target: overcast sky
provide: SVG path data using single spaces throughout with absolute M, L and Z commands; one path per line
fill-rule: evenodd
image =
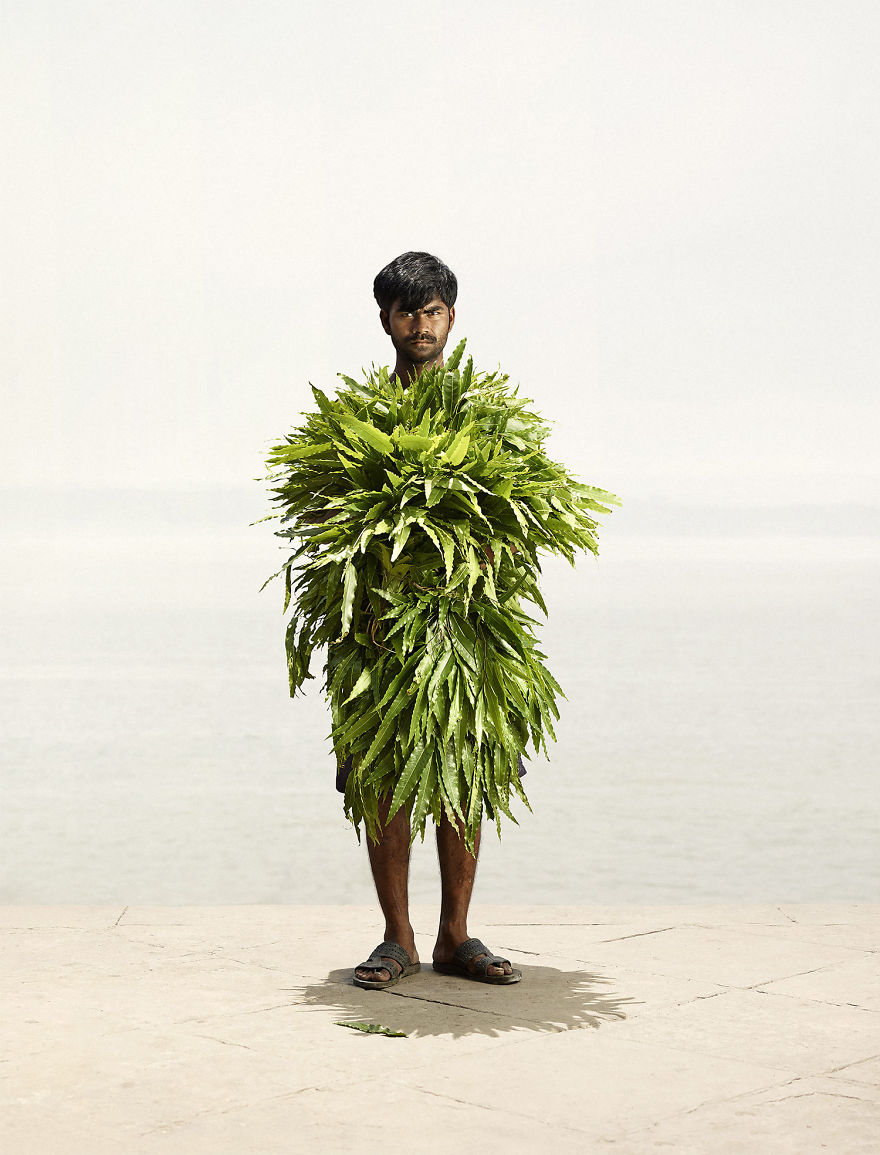
M 479 367 L 503 366 L 556 425 L 551 450 L 585 480 L 633 497 L 723 503 L 880 501 L 877 438 L 879 9 L 874 0 L 616 0 L 531 3 L 356 4 L 294 0 L 5 0 L 0 81 L 4 109 L 2 370 L 4 383 L 0 486 L 244 486 L 261 473 L 264 451 L 311 403 L 308 380 L 333 389 L 336 373 L 390 360 L 370 288 L 377 269 L 404 249 L 428 248 L 450 263 L 460 280 L 456 336 L 466 336 Z

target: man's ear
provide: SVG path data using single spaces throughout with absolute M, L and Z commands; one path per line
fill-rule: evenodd
M 386 334 L 390 335 L 391 333 L 389 321 L 389 315 L 387 310 L 381 309 L 380 312 L 380 321 Z
M 449 315 L 450 319 L 449 324 L 450 331 L 454 323 L 455 317 L 455 307 L 453 306 L 449 308 Z

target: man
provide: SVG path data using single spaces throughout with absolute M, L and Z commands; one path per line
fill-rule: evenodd
M 443 364 L 443 352 L 455 320 L 456 276 L 439 259 L 423 252 L 406 252 L 387 265 L 374 280 L 374 295 L 380 309 L 380 320 L 396 351 L 395 376 L 405 383 L 412 380 L 427 367 Z M 377 844 L 367 839 L 371 869 L 385 923 L 385 940 L 368 959 L 354 970 L 354 984 L 372 989 L 382 989 L 417 971 L 420 966 L 408 909 L 408 881 L 410 850 L 409 815 L 401 808 L 388 823 L 388 797 L 380 803 L 381 836 Z M 494 955 L 479 940 L 470 938 L 467 921 L 479 850 L 479 831 L 473 856 L 467 851 L 460 831 L 444 814 L 436 829 L 441 882 L 441 907 L 438 933 L 433 952 L 433 969 L 495 984 L 517 983 L 523 976 L 506 960 Z M 349 758 L 340 769 L 336 787 L 343 791 L 351 763 Z

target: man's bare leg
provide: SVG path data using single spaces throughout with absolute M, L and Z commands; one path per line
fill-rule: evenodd
M 481 831 L 477 831 L 474 855 L 468 853 L 459 826 L 453 826 L 444 814 L 437 828 L 437 841 L 441 878 L 441 911 L 438 935 L 433 954 L 434 962 L 449 964 L 457 948 L 470 937 L 467 927 L 467 917 L 476 873 Z M 487 968 L 488 975 L 510 974 L 513 968 L 507 963 L 501 967 L 492 965 Z M 467 965 L 472 969 L 475 959 Z
M 384 941 L 395 942 L 406 950 L 414 963 L 418 959 L 408 908 L 408 879 L 410 855 L 410 827 L 407 813 L 401 808 L 390 821 L 386 822 L 390 799 L 380 799 L 379 814 L 383 828 L 380 840 L 376 845 L 367 837 L 369 859 L 378 898 L 385 920 Z M 398 970 L 394 966 L 393 971 L 381 970 L 376 971 L 356 970 L 354 975 L 365 980 L 387 981 Z

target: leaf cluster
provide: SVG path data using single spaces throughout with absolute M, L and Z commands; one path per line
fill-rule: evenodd
M 598 552 L 596 514 L 608 514 L 616 496 L 578 482 L 543 450 L 549 427 L 501 373 L 477 373 L 461 342 L 447 361 L 406 383 L 374 367 L 362 382 L 340 374 L 345 387 L 331 399 L 312 385 L 316 408 L 271 451 L 267 464 L 282 537 L 293 549 L 283 568 L 285 612 L 293 605 L 286 641 L 291 696 L 309 679 L 312 651 L 326 644 L 325 687 L 331 706 L 333 744 L 339 759 L 352 755 L 344 808 L 358 830 L 362 820 L 371 838 L 379 837 L 379 799 L 390 798 L 389 819 L 402 807 L 410 814 L 413 838 L 444 812 L 459 826 L 471 850 L 484 811 L 500 825 L 500 815 L 509 817 L 512 792 L 527 801 L 516 767 L 528 741 L 548 756 L 545 734 L 555 741 L 556 695 L 562 693 L 538 649 L 534 619 L 521 608 L 524 600 L 547 612 L 538 585 L 541 552 L 561 554 L 574 566 L 576 551 Z

